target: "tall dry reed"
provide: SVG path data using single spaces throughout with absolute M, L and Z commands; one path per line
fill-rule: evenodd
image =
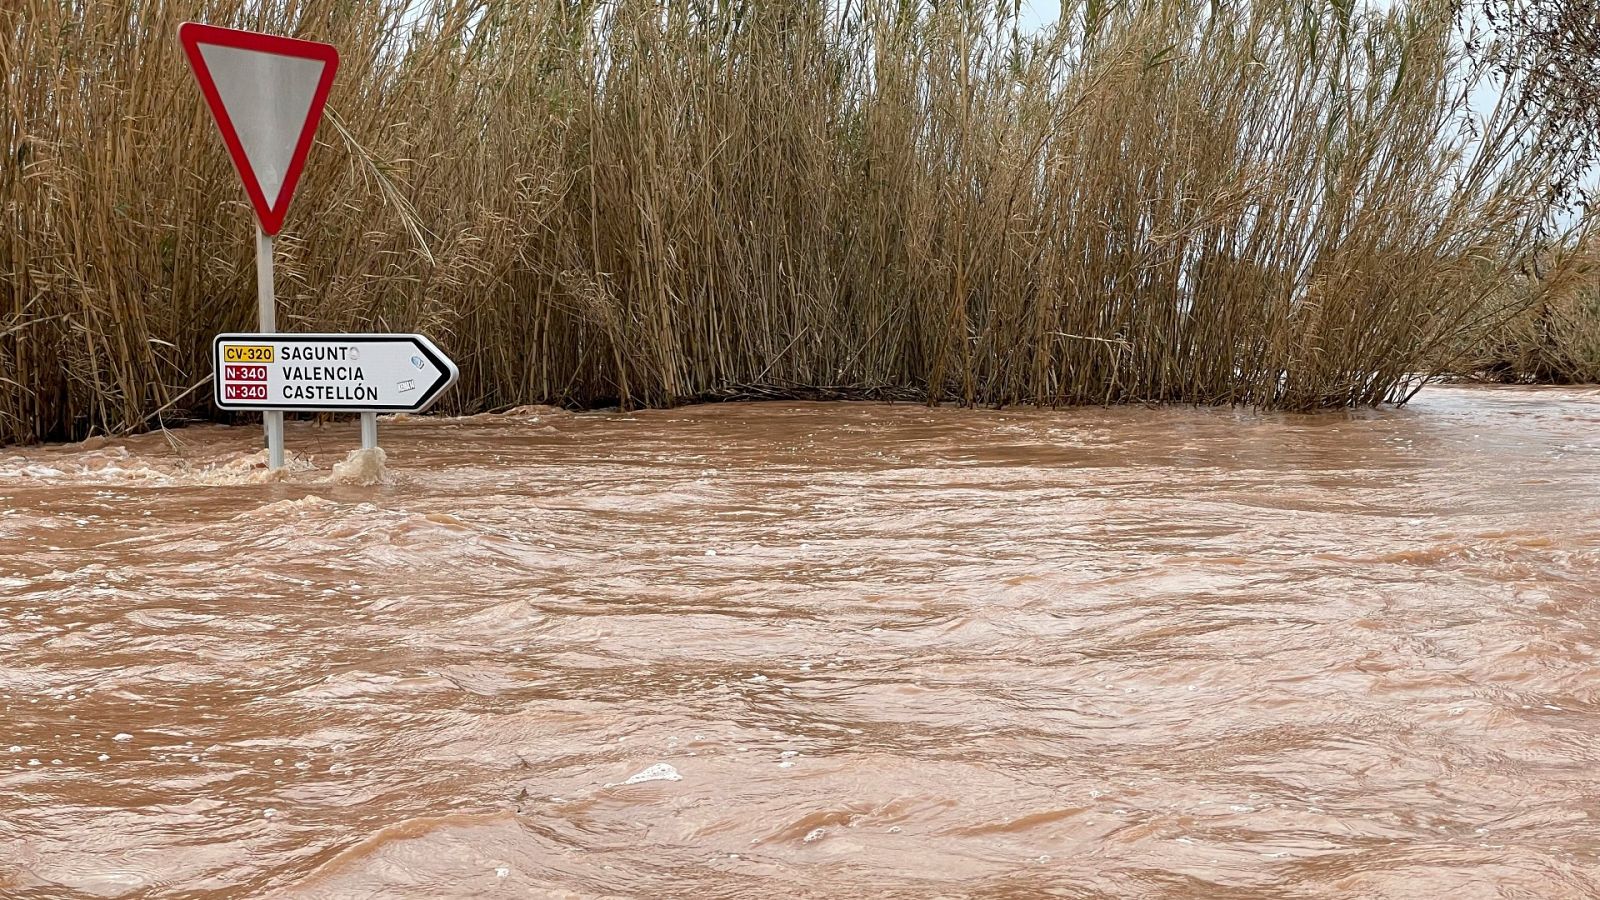
M 254 325 L 251 214 L 174 39 L 186 18 L 332 41 L 344 57 L 328 115 L 277 253 L 282 329 L 425 330 L 461 361 L 462 381 L 446 406 L 469 411 L 531 402 L 657 404 L 745 393 L 881 393 L 974 403 L 1200 402 L 1310 408 L 1402 398 L 1441 353 L 1486 326 L 1482 300 L 1502 289 L 1550 212 L 1540 187 L 1554 164 L 1550 142 L 1505 108 L 1467 133 L 1471 76 L 1454 42 L 1448 4 L 1427 2 L 1371 13 L 1347 3 L 1066 0 L 1060 26 L 1029 36 L 1005 0 L 437 0 L 146 0 L 130 4 L 17 0 L 0 13 L 0 443 L 133 429 L 175 413 L 207 414 L 210 335 Z
M 1510 307 L 1516 312 L 1485 337 L 1459 347 L 1445 369 L 1466 378 L 1514 383 L 1559 384 L 1600 384 L 1600 238 L 1588 235 L 1530 260 L 1525 270 L 1508 287 L 1509 298 L 1490 302 L 1501 308 Z

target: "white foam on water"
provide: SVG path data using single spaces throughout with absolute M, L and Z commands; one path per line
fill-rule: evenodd
M 606 787 L 624 786 L 656 781 L 682 781 L 682 775 L 670 764 L 662 763 L 657 763 L 631 776 L 622 783 L 608 783 Z
M 195 484 L 213 486 L 271 483 L 288 480 L 293 474 L 315 470 L 316 466 L 303 456 L 290 452 L 284 468 L 270 470 L 267 451 L 263 449 L 248 453 L 231 452 L 218 457 L 204 458 L 174 457 L 159 453 L 136 457 L 125 447 L 118 446 L 94 450 L 74 459 L 65 476 L 86 483 L 120 483 L 168 485 Z M 17 474 L 0 467 L 0 478 Z M 58 472 L 57 467 L 45 467 Z

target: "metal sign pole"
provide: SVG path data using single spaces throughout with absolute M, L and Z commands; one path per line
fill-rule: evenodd
M 276 332 L 273 256 L 273 238 L 265 233 L 257 221 L 256 228 L 257 267 L 259 314 L 259 328 L 262 333 Z M 284 464 L 283 412 L 278 410 L 268 410 L 263 413 L 266 438 L 269 454 L 269 467 L 274 470 L 282 468 Z
M 376 413 L 370 412 L 362 412 L 360 416 L 361 446 L 363 450 L 374 449 L 378 446 L 377 439 L 377 426 Z

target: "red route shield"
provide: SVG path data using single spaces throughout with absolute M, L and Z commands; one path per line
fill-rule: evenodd
M 188 22 L 179 27 L 179 39 L 260 222 L 262 230 L 269 235 L 278 234 L 314 138 L 339 61 L 337 50 L 329 44 Z M 202 44 L 323 62 L 323 66 L 308 107 L 304 122 L 282 177 L 281 185 L 275 197 L 267 197 L 212 73 L 201 50 Z

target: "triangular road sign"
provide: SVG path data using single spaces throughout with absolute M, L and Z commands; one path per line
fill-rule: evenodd
M 265 233 L 278 234 L 311 145 L 338 65 L 338 51 L 328 44 L 187 22 L 180 26 L 179 38 Z

